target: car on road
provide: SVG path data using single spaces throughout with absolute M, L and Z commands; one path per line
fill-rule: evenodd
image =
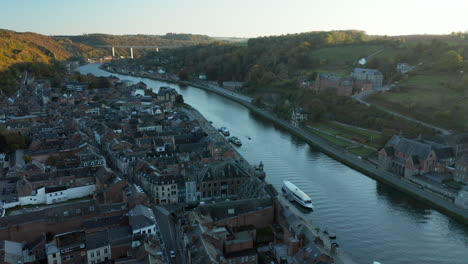
M 170 250 L 170 257 L 171 259 L 175 259 L 176 258 L 175 251 L 174 250 Z

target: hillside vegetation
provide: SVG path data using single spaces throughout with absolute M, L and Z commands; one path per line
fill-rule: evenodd
M 55 36 L 54 38 L 58 40 L 68 39 L 74 43 L 83 44 L 89 46 L 105 46 L 109 45 L 132 46 L 184 46 L 207 43 L 215 41 L 215 40 L 205 35 L 183 34 L 169 33 L 165 35 L 124 35 L 96 34 L 88 34 L 73 36 Z
M 15 63 L 30 62 L 40 62 L 49 63 L 53 60 L 64 60 L 71 57 L 72 53 L 66 50 L 63 46 L 56 42 L 53 38 L 35 33 L 19 33 L 7 30 L 0 30 L 0 71 Z
M 51 37 L 39 34 L 27 32 L 23 33 L 7 30 L 0 29 L 0 95 L 4 93 L 8 95 L 14 93 L 19 79 L 23 71 L 29 71 L 37 77 L 49 78 L 54 83 L 59 82 L 64 75 L 63 70 L 57 62 L 75 58 L 94 58 L 112 55 L 110 49 L 95 47 L 104 45 L 131 46 L 185 46 L 216 41 L 205 35 L 179 34 L 175 34 L 169 33 L 163 36 L 145 35 L 127 35 L 89 34 L 78 36 L 61 36 Z M 128 49 L 118 49 L 116 53 L 120 56 L 128 56 Z M 145 50 L 139 50 L 135 52 L 136 57 L 145 54 Z
M 456 33 L 445 36 L 411 36 L 389 37 L 368 36 L 363 31 L 346 31 L 314 32 L 249 39 L 246 45 L 207 44 L 181 48 L 160 53 L 150 53 L 137 62 L 149 69 L 161 66 L 170 71 L 187 73 L 191 76 L 196 76 L 200 73 L 205 73 L 208 79 L 219 82 L 232 80 L 245 82 L 244 92 L 254 96 L 256 104 L 261 104 L 287 119 L 293 107 L 300 106 L 310 111 L 315 119 L 330 119 L 383 131 L 387 129 L 401 130 L 412 135 L 420 133 L 432 133 L 432 131 L 382 113 L 377 109 L 361 107 L 354 99 L 340 99 L 331 94 L 316 94 L 308 90 L 298 88 L 297 83 L 299 78 L 306 78 L 312 82 L 318 72 L 332 72 L 348 76 L 354 67 L 363 67 L 381 70 L 384 75 L 384 84 L 395 84 L 396 88 L 390 93 L 378 94 L 371 98 L 373 102 L 391 107 L 393 111 L 398 111 L 445 127 L 459 130 L 468 129 L 468 125 L 464 119 L 468 114 L 463 99 L 467 99 L 468 77 L 468 63 L 463 59 L 468 57 L 468 34 Z M 402 61 L 417 67 L 414 71 L 405 75 L 397 73 L 396 65 Z M 357 62 L 360 58 L 366 58 L 366 66 L 360 66 Z

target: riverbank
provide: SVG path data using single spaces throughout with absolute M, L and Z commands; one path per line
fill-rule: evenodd
M 328 155 L 338 161 L 373 178 L 398 189 L 425 203 L 463 223 L 468 225 L 468 211 L 458 207 L 451 203 L 433 194 L 421 189 L 416 185 L 407 182 L 399 178 L 388 172 L 377 169 L 374 164 L 361 160 L 356 156 L 346 152 L 342 149 L 334 146 L 325 140 L 312 133 L 296 127 L 266 111 L 255 106 L 249 101 L 237 96 L 234 92 L 228 91 L 224 91 L 184 81 L 177 81 L 152 78 L 147 76 L 131 75 L 139 77 L 158 80 L 173 83 L 192 86 L 215 93 L 230 99 L 246 107 L 255 113 L 265 118 L 282 127 Z
M 276 202 L 280 205 L 281 210 L 285 211 L 285 215 L 290 215 L 292 214 L 296 216 L 296 221 L 302 224 L 290 227 L 296 232 L 304 234 L 307 238 L 307 233 L 313 236 L 307 239 L 313 241 L 317 237 L 330 243 L 330 237 L 325 233 L 326 227 L 318 227 L 311 221 L 306 221 L 307 217 L 305 213 L 298 209 L 296 205 L 290 202 L 282 196 L 275 194 L 276 195 L 271 194 Z M 209 135 L 209 136 L 225 142 L 226 138 L 220 134 L 216 128 L 196 109 L 190 106 L 186 109 L 182 109 L 183 112 L 189 116 L 199 121 L 200 125 Z M 356 264 L 352 257 L 344 249 L 332 250 L 327 249 L 322 245 L 314 243 L 315 246 L 323 253 L 329 255 L 334 259 L 336 264 Z M 231 146 L 232 150 L 236 152 L 239 158 L 239 166 L 243 169 L 252 177 L 258 177 L 254 173 L 254 168 L 249 163 L 237 150 L 236 148 Z M 269 183 L 266 181 L 261 181 L 257 178 L 256 179 L 258 185 L 263 184 L 264 189 Z M 305 232 L 300 228 L 298 228 L 302 226 L 306 227 L 309 231 Z M 229 144 L 227 140 L 225 144 Z

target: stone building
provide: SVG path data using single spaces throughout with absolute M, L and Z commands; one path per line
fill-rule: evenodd
M 353 77 L 347 76 L 346 77 L 340 76 L 334 73 L 318 73 L 315 83 L 312 87 L 313 90 L 317 92 L 323 92 L 329 90 L 333 91 L 336 95 L 341 96 L 350 96 L 372 89 L 372 83 L 366 79 L 362 80 Z
M 369 81 L 372 85 L 373 89 L 379 88 L 382 87 L 383 83 L 383 75 L 380 71 L 373 69 L 359 68 L 355 68 L 351 75 L 351 77 L 355 78 L 356 80 L 365 81 Z

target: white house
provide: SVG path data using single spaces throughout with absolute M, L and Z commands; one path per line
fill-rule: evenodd
M 207 78 L 207 77 L 204 73 L 200 73 L 198 78 L 201 80 L 206 80 Z
M 0 169 L 4 168 L 8 168 L 9 166 L 9 162 L 8 158 L 5 153 L 0 153 Z
M 145 91 L 144 90 L 139 88 L 140 89 L 137 89 L 133 91 L 132 91 L 131 95 L 132 93 L 132 96 L 137 97 L 143 97 L 145 95 Z
M 194 202 L 200 199 L 197 195 L 196 185 L 196 181 L 187 181 L 185 182 L 186 198 L 185 196 L 186 202 Z
M 153 211 L 149 208 L 145 206 L 141 205 L 137 205 L 129 212 L 130 222 L 133 234 L 156 234 L 156 220 Z
M 291 114 L 291 122 L 296 126 L 297 126 L 302 122 L 306 121 L 308 119 L 308 115 L 303 109 L 298 107 L 293 110 Z
M 18 202 L 8 203 L 4 203 L 4 208 L 11 208 L 17 206 L 31 205 L 42 204 L 50 204 L 62 202 L 72 199 L 80 198 L 88 196 L 93 194 L 97 187 L 93 184 L 89 184 L 91 185 L 86 185 L 77 187 L 69 188 L 65 186 L 46 187 L 42 187 L 36 190 L 34 194 L 30 196 L 24 196 L 18 197 Z
M 413 70 L 415 68 L 407 63 L 398 63 L 396 69 L 398 73 L 404 74 L 409 72 Z

